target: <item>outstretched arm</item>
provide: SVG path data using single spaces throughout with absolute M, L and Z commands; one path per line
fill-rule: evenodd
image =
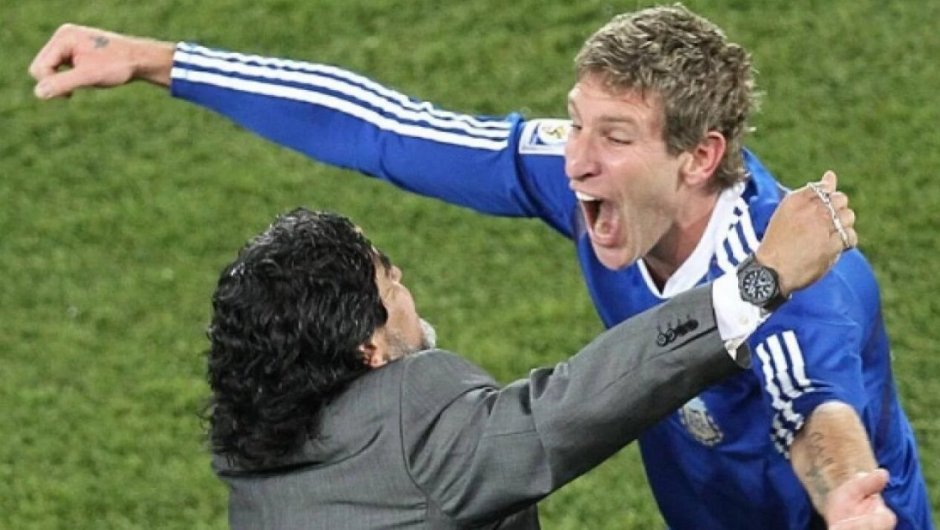
M 46 99 L 64 97 L 83 88 L 121 86 L 137 79 L 170 89 L 170 94 L 221 114 L 254 133 L 326 164 L 357 171 L 389 182 L 398 187 L 492 215 L 538 217 L 570 238 L 576 199 L 569 188 L 561 155 L 566 130 L 559 120 L 526 120 L 516 113 L 503 117 L 472 115 L 446 110 L 426 101 L 417 100 L 360 75 L 335 66 L 212 49 L 188 43 L 171 43 L 124 35 L 93 28 L 67 24 L 60 27 L 34 59 L 29 72 L 37 79 L 36 96 Z
M 483 524 L 532 504 L 593 467 L 637 437 L 639 433 L 709 385 L 740 370 L 727 351 L 716 327 L 710 286 L 688 291 L 607 331 L 572 358 L 554 367 L 532 370 L 528 377 L 499 389 L 461 359 L 439 353 L 408 358 L 402 385 L 402 435 L 404 455 L 415 483 L 447 515 L 467 524 Z M 657 341 L 657 329 L 669 322 L 695 322 L 669 344 Z M 746 364 L 749 358 L 746 347 L 739 352 L 738 362 Z
M 144 80 L 159 86 L 169 87 L 173 59 L 174 47 L 172 43 L 122 35 L 98 29 L 64 23 L 55 33 L 35 57 L 29 68 L 29 72 L 36 80 L 35 95 L 43 99 L 69 96 L 75 90 L 88 87 L 107 88 L 123 85 L 135 80 Z

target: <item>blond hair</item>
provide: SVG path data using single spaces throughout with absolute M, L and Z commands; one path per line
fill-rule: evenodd
M 575 58 L 577 78 L 599 74 L 611 90 L 637 91 L 645 97 L 655 97 L 661 102 L 664 115 L 664 140 L 671 155 L 688 150 L 703 140 L 709 131 L 717 131 L 726 138 L 727 147 L 714 178 L 724 188 L 746 177 L 742 159 L 743 138 L 748 129 L 747 119 L 757 106 L 750 56 L 741 46 L 730 42 L 716 25 L 677 4 L 669 7 L 661 6 L 616 16 L 587 40 Z

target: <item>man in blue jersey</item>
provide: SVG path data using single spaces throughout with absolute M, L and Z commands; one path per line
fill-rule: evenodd
M 324 162 L 360 171 L 416 192 L 495 215 L 538 217 L 574 242 L 591 297 L 607 327 L 726 272 L 737 270 L 745 290 L 754 271 L 753 256 L 785 191 L 742 142 L 753 106 L 753 81 L 749 55 L 712 24 L 680 7 L 648 9 L 618 16 L 589 38 L 577 56 L 577 81 L 569 94 L 570 120 L 527 120 L 516 113 L 500 119 L 443 111 L 336 67 L 229 53 L 193 45 L 149 41 L 65 25 L 39 53 L 31 68 L 39 98 L 58 97 L 82 86 L 116 86 L 137 78 L 170 88 L 173 95 L 220 112 L 253 131 Z M 891 372 L 889 346 L 874 275 L 861 253 L 853 249 L 817 284 L 793 297 L 748 342 L 757 355 L 753 369 L 704 392 L 640 437 L 641 449 L 650 484 L 670 528 L 812 528 L 827 523 L 830 494 L 848 478 L 881 465 L 892 474 L 882 499 L 897 516 L 899 528 L 932 528 L 930 509 L 912 430 L 899 403 Z M 780 301 L 770 293 L 758 302 L 772 308 Z

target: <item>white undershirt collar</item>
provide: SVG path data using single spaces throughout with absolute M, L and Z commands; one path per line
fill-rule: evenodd
M 727 231 L 733 220 L 733 213 L 736 202 L 743 192 L 745 187 L 745 182 L 739 182 L 734 185 L 725 189 L 719 195 L 705 231 L 697 246 L 692 253 L 666 282 L 662 290 L 658 288 L 642 258 L 636 262 L 651 293 L 663 299 L 668 299 L 697 285 L 702 278 L 707 274 L 710 262 L 718 247 L 727 236 Z

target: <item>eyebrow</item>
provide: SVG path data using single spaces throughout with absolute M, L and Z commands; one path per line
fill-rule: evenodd
M 607 115 L 598 117 L 595 121 L 596 124 L 604 126 L 618 125 L 619 126 L 625 126 L 635 130 L 640 128 L 639 121 L 631 117 L 626 117 Z
M 599 122 L 605 124 L 623 124 L 635 127 L 638 126 L 638 120 L 630 116 L 602 115 L 596 120 Z M 569 115 L 575 114 L 579 114 L 577 107 L 570 98 L 567 107 Z
M 621 124 L 636 127 L 638 126 L 638 121 L 631 117 L 607 116 L 601 116 L 597 121 L 604 124 Z

